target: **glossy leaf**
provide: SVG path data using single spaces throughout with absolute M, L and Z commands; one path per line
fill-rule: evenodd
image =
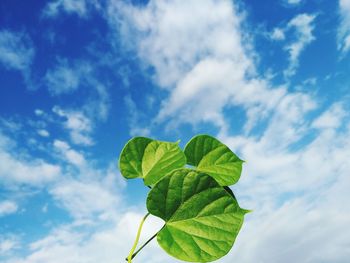
M 135 178 L 142 177 L 142 161 L 144 154 L 147 145 L 153 141 L 152 139 L 144 137 L 135 137 L 130 140 L 127 143 L 124 147 L 121 153 L 119 160 L 119 166 L 121 173 L 125 178 L 130 179 Z
M 215 138 L 208 135 L 198 135 L 191 139 L 186 146 L 184 151 L 187 159 L 187 163 L 191 165 L 196 166 L 196 170 L 207 174 L 213 177 L 220 185 L 225 186 L 232 185 L 236 183 L 239 179 L 241 174 L 243 161 L 236 156 L 228 147 Z
M 145 185 L 154 185 L 157 181 L 168 173 L 178 168 L 182 168 L 186 163 L 186 157 L 179 147 L 177 143 L 164 142 L 142 137 L 135 137 L 128 142 L 122 151 L 119 161 L 120 170 L 123 176 L 128 179 L 135 178 L 143 178 Z
M 147 200 L 147 208 L 150 213 L 161 218 L 166 222 L 164 226 L 157 235 L 157 240 L 161 247 L 168 253 L 178 259 L 193 262 L 208 262 L 216 260 L 227 254 L 231 248 L 242 225 L 244 216 L 247 211 L 240 208 L 235 198 L 222 187 L 211 177 L 203 173 L 188 169 L 179 169 L 167 175 L 158 182 L 149 193 Z
M 186 158 L 182 150 L 179 148 L 178 143 L 174 143 L 157 141 L 152 141 L 146 148 L 145 153 L 143 157 L 142 164 L 142 168 L 144 180 L 146 185 L 152 185 L 156 183 L 159 179 L 175 169 L 182 168 L 186 163 Z

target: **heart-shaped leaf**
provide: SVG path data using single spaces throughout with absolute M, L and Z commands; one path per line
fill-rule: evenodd
M 158 141 L 143 137 L 135 137 L 127 143 L 122 151 L 119 161 L 119 167 L 122 175 L 127 179 L 136 178 L 143 178 L 145 185 L 153 185 L 161 178 L 175 169 L 182 168 L 186 163 L 186 157 L 180 148 L 177 143 Z
M 176 258 L 181 260 L 193 262 L 208 262 L 216 260 L 227 254 L 232 247 L 237 235 L 243 223 L 244 215 L 247 211 L 240 208 L 235 198 L 222 187 L 211 177 L 205 174 L 189 169 L 179 169 L 169 174 L 160 180 L 152 189 L 149 193 L 147 200 L 147 208 L 150 213 L 161 218 L 166 222 L 164 226 L 157 235 L 158 242 L 165 251 Z
M 135 178 L 142 177 L 142 159 L 147 145 L 153 141 L 152 139 L 144 137 L 135 137 L 130 140 L 127 143 L 124 147 L 120 155 L 119 162 L 119 166 L 121 173 L 125 178 L 130 179 Z
M 191 165 L 196 166 L 196 170 L 207 174 L 213 177 L 220 185 L 225 186 L 232 185 L 236 183 L 239 179 L 241 174 L 243 161 L 236 156 L 228 147 L 215 138 L 208 135 L 199 135 L 194 137 L 190 140 L 186 146 L 184 151 L 187 159 L 187 163 Z

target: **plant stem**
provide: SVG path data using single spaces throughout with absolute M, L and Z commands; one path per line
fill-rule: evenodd
M 141 246 L 134 254 L 133 252 L 131 259 L 133 259 L 143 248 L 157 236 L 158 232 L 156 233 Z M 128 258 L 125 259 L 128 260 Z
M 132 263 L 133 254 L 137 246 L 140 236 L 142 228 L 143 225 L 145 221 L 150 214 L 148 213 L 147 213 L 142 220 L 139 227 L 135 241 L 133 246 L 128 256 L 128 263 Z

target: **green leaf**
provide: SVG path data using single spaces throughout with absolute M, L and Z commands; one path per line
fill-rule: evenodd
M 135 137 L 130 140 L 127 143 L 124 147 L 121 153 L 119 160 L 119 168 L 123 176 L 128 179 L 142 177 L 142 159 L 147 145 L 153 141 L 152 139 L 144 137 Z
M 186 146 L 184 151 L 187 158 L 187 163 L 191 165 L 196 166 L 196 170 L 207 174 L 213 177 L 220 185 L 225 186 L 232 185 L 236 183 L 239 179 L 241 174 L 243 161 L 236 156 L 228 147 L 215 138 L 208 135 L 199 135 L 194 137 L 190 140 Z
M 127 179 L 136 178 L 143 178 L 145 185 L 153 185 L 161 178 L 175 169 L 182 168 L 186 163 L 186 157 L 179 147 L 177 143 L 164 142 L 142 137 L 135 137 L 127 143 L 122 151 L 119 161 L 119 167 L 122 175 Z
M 147 203 L 147 208 L 150 213 L 161 218 L 166 222 L 164 226 L 157 235 L 157 240 L 160 246 L 169 254 L 178 259 L 193 262 L 208 262 L 216 260 L 227 254 L 232 247 L 238 233 L 243 223 L 244 215 L 247 211 L 240 208 L 235 198 L 222 187 L 211 177 L 205 174 L 189 169 L 179 169 L 169 174 L 160 180 L 152 189 L 148 194 Z
M 142 164 L 142 168 L 144 180 L 146 185 L 151 185 L 155 184 L 158 180 L 167 174 L 175 169 L 182 168 L 186 163 L 186 157 L 178 145 L 178 143 L 173 143 L 157 141 L 152 141 L 146 148 L 145 153 L 143 157 Z

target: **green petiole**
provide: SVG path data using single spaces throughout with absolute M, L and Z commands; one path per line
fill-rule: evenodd
M 140 236 L 143 225 L 145 221 L 150 214 L 151 213 L 147 213 L 143 218 L 140 224 L 136 237 L 134 244 L 127 258 L 128 262 L 128 263 L 132 263 L 132 260 L 133 258 L 145 245 L 140 248 L 134 256 L 134 252 L 136 248 L 139 241 Z
M 150 242 L 157 236 L 158 232 L 156 233 L 148 240 L 134 253 L 133 254 L 131 258 L 132 259 L 148 244 Z M 127 261 L 128 261 L 128 258 L 124 259 Z

